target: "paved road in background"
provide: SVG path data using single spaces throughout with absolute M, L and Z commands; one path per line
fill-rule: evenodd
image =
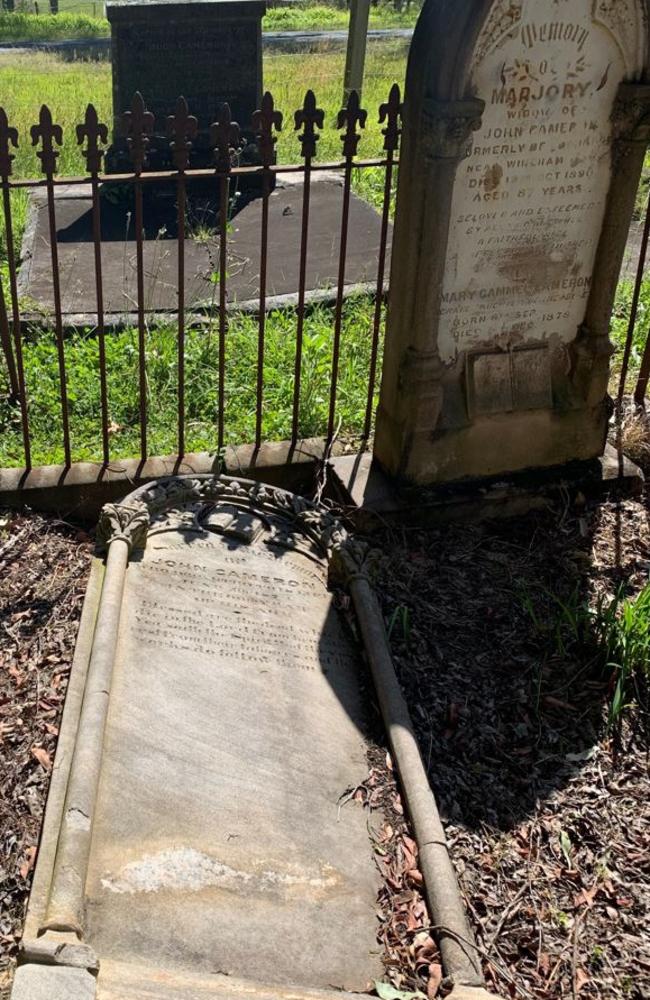
M 279 31 L 263 33 L 263 47 L 268 50 L 292 51 L 315 50 L 325 47 L 329 48 L 342 47 L 347 43 L 348 30 L 308 31 Z M 99 55 L 110 53 L 111 37 L 103 38 L 26 42 L 0 42 L 0 52 L 25 53 L 33 50 L 72 55 L 76 52 L 93 52 Z M 411 39 L 414 29 L 393 29 L 369 30 L 368 35 L 369 41 L 379 41 L 395 39 Z

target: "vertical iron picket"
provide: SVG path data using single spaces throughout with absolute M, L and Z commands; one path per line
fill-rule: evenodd
M 219 228 L 220 236 L 219 259 L 219 360 L 218 383 L 218 449 L 221 453 L 224 446 L 225 424 L 225 354 L 227 323 L 227 302 L 226 289 L 227 267 L 227 234 L 230 179 L 233 152 L 239 142 L 239 125 L 232 121 L 230 108 L 227 103 L 222 106 L 218 121 L 211 126 L 211 137 L 215 155 L 216 173 L 219 180 Z
M 146 109 L 142 95 L 138 91 L 133 98 L 131 110 L 124 113 L 122 119 L 127 140 L 127 146 L 134 172 L 135 221 L 137 284 L 138 349 L 139 361 L 139 410 L 140 432 L 140 455 L 142 462 L 148 458 L 147 434 L 147 388 L 146 365 L 146 332 L 144 298 L 144 260 L 143 193 L 141 176 L 145 166 L 147 152 L 154 125 L 154 115 Z
M 367 440 L 370 435 L 376 375 L 378 350 L 384 295 L 384 281 L 394 161 L 395 154 L 398 149 L 401 131 L 400 122 L 402 111 L 399 86 L 395 83 L 391 89 L 387 103 L 381 105 L 379 111 L 379 124 L 386 122 L 386 126 L 382 131 L 384 138 L 383 148 L 386 155 L 386 159 L 378 267 L 378 271 L 369 374 L 367 403 L 364 424 L 363 439 Z
M 298 439 L 300 406 L 303 342 L 304 330 L 306 273 L 308 245 L 312 160 L 315 156 L 319 135 L 316 130 L 324 128 L 324 110 L 317 107 L 316 99 L 312 90 L 307 90 L 302 109 L 296 111 L 294 117 L 294 127 L 296 131 L 302 130 L 298 137 L 304 162 L 303 173 L 303 195 L 297 314 L 296 343 L 294 373 L 294 389 L 291 442 L 294 447 Z
M 94 105 L 88 104 L 86 111 L 84 123 L 77 125 L 76 133 L 79 146 L 86 140 L 86 147 L 83 153 L 91 181 L 92 203 L 92 219 L 97 315 L 97 327 L 99 362 L 101 423 L 103 463 L 107 465 L 110 459 L 107 373 L 106 360 L 101 231 L 101 213 L 99 189 L 99 178 L 104 152 L 100 144 L 105 146 L 108 142 L 108 127 L 99 121 Z
M 346 127 L 345 132 L 341 138 L 345 163 L 342 215 L 341 225 L 339 263 L 332 361 L 332 368 L 327 435 L 327 444 L 333 441 L 337 396 L 344 288 L 347 251 L 348 229 L 353 159 L 356 154 L 361 136 L 356 127 L 364 129 L 368 113 L 360 108 L 359 97 L 357 91 L 351 91 L 347 106 L 338 113 L 337 125 L 339 129 Z
M 49 108 L 44 104 L 40 112 L 38 124 L 32 126 L 30 133 L 33 146 L 43 145 L 36 155 L 40 160 L 46 179 L 47 205 L 55 319 L 55 332 L 59 372 L 64 458 L 66 467 L 71 466 L 71 452 L 69 422 L 69 410 L 63 328 L 59 264 L 57 238 L 54 187 L 54 178 L 59 153 L 55 147 L 63 144 L 63 133 L 60 125 L 54 123 Z
M 650 194 L 649 194 L 646 211 L 645 220 L 632 301 L 622 363 L 618 395 L 618 403 L 619 409 L 623 400 L 629 367 L 629 363 L 638 315 L 638 310 L 646 264 L 648 247 L 650 240 Z
M 650 376 L 650 330 L 646 336 L 646 341 L 634 394 L 634 401 L 637 406 L 644 407 Z
M 184 97 L 180 97 L 176 103 L 175 114 L 167 119 L 168 134 L 171 139 L 170 146 L 175 167 L 178 172 L 177 185 L 177 232 L 178 282 L 178 455 L 180 459 L 185 453 L 185 225 L 186 203 L 186 178 L 185 173 L 189 165 L 189 157 L 192 147 L 192 140 L 196 137 L 198 130 L 197 118 L 189 114 L 188 104 Z
M 282 127 L 282 114 L 275 110 L 272 95 L 268 91 L 263 96 L 260 108 L 254 112 L 252 122 L 253 130 L 257 138 L 262 166 L 262 213 L 261 234 L 258 343 L 255 434 L 255 448 L 259 449 L 262 439 L 262 418 L 264 383 L 267 269 L 269 200 L 271 185 L 271 167 L 275 160 L 274 146 L 277 140 L 273 133 L 273 129 L 280 131 Z
M 6 245 L 12 313 L 12 325 L 18 385 L 18 395 L 21 411 L 21 423 L 25 468 L 31 469 L 31 448 L 27 399 L 22 348 L 20 314 L 17 283 L 17 272 L 14 243 L 10 188 L 10 180 L 13 170 L 13 161 L 15 157 L 11 149 L 18 149 L 19 133 L 14 127 L 10 126 L 4 109 L 0 107 L 0 179 L 2 187 Z

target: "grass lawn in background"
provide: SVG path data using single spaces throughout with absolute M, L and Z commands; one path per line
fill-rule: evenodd
M 46 100 L 56 121 L 63 127 L 64 140 L 59 159 L 60 175 L 77 175 L 84 172 L 84 163 L 75 135 L 75 127 L 83 119 L 87 102 L 93 101 L 102 120 L 110 124 L 112 113 L 111 68 L 109 63 L 66 63 L 52 55 L 39 53 L 20 56 L 0 53 L 0 94 L 10 122 L 19 130 L 19 146 L 14 164 L 15 177 L 40 177 L 40 164 L 29 139 L 30 128 L 37 120 L 41 104 Z M 264 61 L 264 86 L 273 92 L 277 108 L 284 113 L 284 126 L 277 145 L 279 163 L 294 163 L 300 160 L 300 149 L 293 123 L 294 112 L 302 105 L 306 88 L 311 87 L 325 113 L 325 125 L 318 146 L 318 160 L 338 160 L 341 155 L 340 134 L 336 128 L 336 117 L 342 101 L 342 83 L 345 55 L 341 53 L 311 54 L 307 57 L 291 54 L 268 54 Z M 359 153 L 365 157 L 381 155 L 383 139 L 378 119 L 378 106 L 385 101 L 394 81 L 403 86 L 407 48 L 401 41 L 375 43 L 369 46 L 362 103 L 370 113 Z M 356 171 L 353 180 L 355 190 L 378 207 L 381 203 L 383 188 L 382 171 Z M 24 224 L 27 200 L 24 193 L 16 192 L 14 196 L 15 224 L 18 234 Z
M 29 41 L 54 41 L 62 39 L 92 38 L 110 35 L 110 26 L 103 13 L 104 4 L 95 0 L 60 0 L 60 14 L 54 15 L 47 13 L 48 5 L 44 1 L 39 4 L 42 14 L 33 14 L 33 4 L 26 5 L 26 9 L 12 13 L 0 13 L 0 42 Z M 323 4 L 298 4 L 290 8 L 270 8 L 262 21 L 263 32 L 281 31 L 346 30 L 349 24 L 349 12 L 344 8 L 333 7 Z M 409 10 L 397 11 L 390 4 L 381 4 L 371 8 L 369 23 L 371 29 L 414 27 L 420 8 L 412 5 Z
M 72 39 L 90 39 L 110 35 L 110 26 L 104 18 L 92 16 L 92 6 L 91 13 L 72 12 L 55 15 L 45 13 L 37 16 L 33 14 L 20 11 L 14 13 L 0 12 L 0 43 L 19 42 L 45 42 Z

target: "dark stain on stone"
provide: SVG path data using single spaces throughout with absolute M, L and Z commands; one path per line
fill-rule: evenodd
M 486 193 L 490 193 L 496 190 L 499 186 L 503 177 L 503 169 L 500 164 L 495 164 L 491 167 L 486 168 L 486 171 L 484 181 L 484 189 Z

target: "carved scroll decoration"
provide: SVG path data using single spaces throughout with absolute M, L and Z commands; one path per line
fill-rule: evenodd
M 103 552 L 117 539 L 124 539 L 129 545 L 129 551 L 145 547 L 150 525 L 167 512 L 175 512 L 176 530 L 202 531 L 193 513 L 186 510 L 189 505 L 225 504 L 258 516 L 263 520 L 276 517 L 286 521 L 291 532 L 309 539 L 322 557 L 328 560 L 331 575 L 347 583 L 356 575 L 364 575 L 367 570 L 369 551 L 365 544 L 351 537 L 338 519 L 328 510 L 294 494 L 267 485 L 225 476 L 176 477 L 155 482 L 134 492 L 121 504 L 109 504 L 103 508 L 97 533 L 97 545 Z M 283 547 L 293 547 L 290 536 L 284 533 Z
M 481 31 L 474 54 L 473 61 L 475 65 L 496 49 L 517 30 L 523 15 L 523 0 L 497 0 L 492 9 Z
M 594 24 L 600 25 L 608 30 L 618 45 L 625 65 L 626 74 L 631 78 L 637 78 L 642 73 L 648 58 L 647 46 L 647 17 L 639 0 L 593 0 L 592 16 Z

